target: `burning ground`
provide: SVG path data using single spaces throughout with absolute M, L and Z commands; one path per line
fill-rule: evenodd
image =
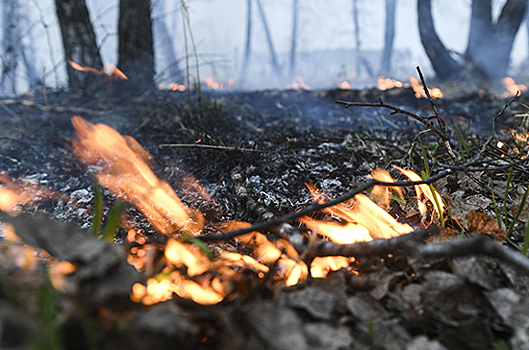
M 446 134 L 457 159 L 456 165 L 433 133 L 421 133 L 425 127 L 408 116 L 391 115 L 386 109 L 367 107 L 345 109 L 334 100 L 377 103 L 377 99 L 419 115 L 432 115 L 430 104 L 410 86 L 384 90 L 272 91 L 246 93 L 207 92 L 190 110 L 184 93 L 153 92 L 137 98 L 125 97 L 111 87 L 104 96 L 86 97 L 61 94 L 4 101 L 0 162 L 1 210 L 18 216 L 2 215 L 2 220 L 14 224 L 3 228 L 0 289 L 2 345 L 20 349 L 32 344 L 44 348 L 175 348 L 198 348 L 307 349 L 422 348 L 459 349 L 524 348 L 527 335 L 526 316 L 517 312 L 526 305 L 529 282 L 527 262 L 514 246 L 523 246 L 526 212 L 516 209 L 524 205 L 526 172 L 522 163 L 528 148 L 523 122 L 524 105 L 516 102 L 496 120 L 494 140 L 484 147 L 492 118 L 509 100 L 482 92 L 438 99 L 435 104 L 447 125 Z M 389 188 L 381 183 L 420 181 L 438 175 L 438 182 Z M 236 237 L 211 238 L 264 222 L 263 226 Z M 325 209 L 324 202 L 349 194 L 349 198 Z M 112 233 L 113 220 L 121 222 L 115 239 Z M 478 155 L 486 162 L 463 165 Z

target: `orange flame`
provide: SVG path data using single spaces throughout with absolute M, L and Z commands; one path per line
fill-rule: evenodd
M 303 90 L 307 91 L 311 90 L 310 86 L 304 82 L 304 78 L 301 76 L 297 76 L 295 82 L 294 80 L 291 84 L 287 85 L 287 89 L 290 90 L 296 90 L 298 91 Z
M 46 199 L 59 197 L 63 198 L 63 197 L 34 183 L 26 179 L 14 180 L 4 174 L 0 173 L 0 210 L 12 214 L 18 213 L 24 206 L 33 204 Z
M 415 97 L 419 99 L 422 98 L 427 98 L 427 97 L 421 84 L 419 79 L 414 77 L 410 77 L 410 82 L 412 83 L 412 87 L 415 93 Z M 431 87 L 433 88 L 428 88 L 431 97 L 434 99 L 442 98 L 443 94 L 439 88 Z
M 503 96 L 507 98 L 515 96 L 518 92 L 518 91 L 523 92 L 524 92 L 528 91 L 528 87 L 526 85 L 520 84 L 516 84 L 514 79 L 510 77 L 506 77 L 502 79 L 502 82 L 504 86 L 507 91 L 505 92 L 504 92 Z
M 68 60 L 69 65 L 76 70 L 89 73 L 95 75 L 107 75 L 110 79 L 110 83 L 113 83 L 124 80 L 128 80 L 128 77 L 120 70 L 114 65 L 110 63 L 105 63 L 103 69 L 99 70 L 91 67 L 85 67 L 78 64 L 70 60 Z
M 378 88 L 383 91 L 386 90 L 394 88 L 399 88 L 404 86 L 405 85 L 401 82 L 397 80 L 392 79 L 383 77 L 384 76 L 380 76 L 378 79 Z
M 433 193 L 430 186 L 425 184 L 420 185 L 416 185 L 415 188 L 418 200 L 418 206 L 420 211 L 422 215 L 425 215 L 427 211 L 426 205 L 422 202 L 421 198 L 425 197 L 432 203 L 435 211 L 439 216 L 439 208 L 442 213 L 445 209 L 445 205 L 439 193 L 434 189 Z M 422 181 L 422 178 L 413 171 L 396 167 L 399 171 L 413 181 Z M 440 207 L 438 208 L 436 204 Z
M 363 194 L 357 194 L 355 198 L 340 204 L 324 209 L 329 213 L 349 223 L 355 223 L 364 228 L 353 231 L 355 235 L 359 235 L 359 238 L 354 241 L 365 240 L 365 230 L 367 230 L 370 238 L 390 238 L 413 231 L 412 227 L 406 224 L 400 224 L 389 214 Z M 321 203 L 328 197 L 311 185 L 307 185 L 313 197 L 313 200 Z
M 92 166 L 98 172 L 97 176 L 101 185 L 111 190 L 117 196 L 131 203 L 141 210 L 153 225 L 161 232 L 167 234 L 177 231 L 183 231 L 193 235 L 199 235 L 202 228 L 203 219 L 200 213 L 192 211 L 182 203 L 171 187 L 165 182 L 158 179 L 145 162 L 150 159 L 150 155 L 132 137 L 123 137 L 113 129 L 103 124 L 93 124 L 88 122 L 80 117 L 72 117 L 72 122 L 77 134 L 77 139 L 74 144 L 77 157 L 87 164 Z

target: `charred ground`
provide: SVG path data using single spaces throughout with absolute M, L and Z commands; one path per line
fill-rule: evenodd
M 207 92 L 189 109 L 186 94 L 155 92 L 139 97 L 113 95 L 112 91 L 97 97 L 75 96 L 64 93 L 2 102 L 9 111 L 0 121 L 4 134 L 0 141 L 0 169 L 15 178 L 25 177 L 74 198 L 74 203 L 52 200 L 28 210 L 46 211 L 59 221 L 74 222 L 89 228 L 93 195 L 93 184 L 87 170 L 73 156 L 71 142 L 73 132 L 69 117 L 79 115 L 92 122 L 105 123 L 134 138 L 153 155 L 155 173 L 174 187 L 188 205 L 199 207 L 211 218 L 228 218 L 253 222 L 301 209 L 312 202 L 304 183 L 312 183 L 333 197 L 342 194 L 363 182 L 374 167 L 388 168 L 388 163 L 423 170 L 423 154 L 419 145 L 410 150 L 413 140 L 420 140 L 435 164 L 434 171 L 447 162 L 446 156 L 433 135 L 425 134 L 416 139 L 424 126 L 406 117 L 391 115 L 385 110 L 374 108 L 342 108 L 335 100 L 374 102 L 380 97 L 386 102 L 421 115 L 431 115 L 427 99 L 416 99 L 411 89 L 372 90 L 274 91 L 230 93 Z M 523 348 L 520 342 L 526 334 L 526 316 L 515 312 L 525 307 L 529 290 L 529 278 L 502 262 L 486 257 L 470 257 L 413 263 L 401 251 L 394 254 L 362 259 L 354 268 L 360 275 L 338 270 L 324 280 L 309 280 L 295 287 L 272 290 L 250 287 L 251 292 L 216 306 L 203 307 L 178 299 L 147 308 L 132 304 L 125 293 L 102 287 L 105 282 L 83 281 L 93 290 L 102 290 L 104 302 L 95 305 L 87 294 L 65 298 L 84 309 L 85 316 L 70 315 L 60 328 L 67 348 L 90 348 L 91 337 L 98 348 L 173 348 L 178 343 L 182 348 L 327 349 L 420 349 L 425 348 L 474 349 Z M 477 92 L 435 101 L 448 126 L 448 133 L 456 149 L 459 144 L 455 124 L 465 133 L 470 120 L 471 127 L 467 141 L 472 141 L 475 153 L 490 131 L 490 120 L 505 105 L 506 100 L 489 93 Z M 17 316 L 32 317 L 31 305 L 13 299 L 13 291 L 30 287 L 4 258 L 0 288 L 1 302 L 10 307 L 3 318 L 3 344 L 22 347 L 27 336 L 38 328 L 38 324 L 12 325 Z M 493 214 L 492 205 L 486 190 L 459 176 L 435 185 L 464 216 L 471 209 Z M 178 190 L 178 182 L 186 174 L 193 174 L 206 188 L 216 203 L 215 208 L 205 208 Z M 501 124 L 513 126 L 515 112 L 523 112 L 522 106 L 516 102 L 500 119 Z M 394 215 L 409 221 L 405 206 L 396 205 Z M 501 184 L 506 174 L 498 172 L 490 175 Z M 516 181 L 520 183 L 528 175 L 520 170 Z M 457 191 L 459 200 L 451 202 L 450 196 Z M 113 200 L 111 193 L 105 193 L 107 204 Z M 62 298 L 60 310 L 69 310 Z M 524 236 L 516 233 L 511 239 L 521 240 Z M 252 285 L 249 278 L 240 285 Z M 16 328 L 9 339 L 9 327 Z M 140 214 L 132 210 L 132 214 L 140 220 Z M 91 327 L 82 326 L 87 319 Z M 113 279 L 107 275 L 102 281 Z

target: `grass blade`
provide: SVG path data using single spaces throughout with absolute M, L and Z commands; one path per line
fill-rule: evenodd
M 92 175 L 94 183 L 94 203 L 93 208 L 92 229 L 92 233 L 96 238 L 100 234 L 102 221 L 103 217 L 103 204 L 102 189 L 96 176 Z
M 112 243 L 117 233 L 120 223 L 121 219 L 121 215 L 125 207 L 126 202 L 122 200 L 118 200 L 112 208 L 103 230 L 102 236 L 107 242 Z

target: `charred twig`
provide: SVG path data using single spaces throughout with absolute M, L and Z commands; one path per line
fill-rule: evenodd
M 360 242 L 349 244 L 337 244 L 329 241 L 316 244 L 313 248 L 306 256 L 311 259 L 316 257 L 327 256 L 363 257 L 368 256 L 377 256 L 394 253 L 398 250 L 402 250 L 409 253 L 413 252 L 416 246 L 421 243 L 432 233 L 439 229 L 431 227 L 427 229 L 420 229 L 407 234 L 387 239 L 378 239 L 367 242 Z
M 516 251 L 489 240 L 480 235 L 469 238 L 456 238 L 446 242 L 440 243 L 435 243 L 421 246 L 416 249 L 415 256 L 419 259 L 433 259 L 447 257 L 459 257 L 473 255 L 487 255 L 511 264 L 519 268 L 529 275 L 529 259 Z
M 179 147 L 188 148 L 202 148 L 220 150 L 231 151 L 252 152 L 266 152 L 268 151 L 245 148 L 242 148 L 225 146 L 221 146 L 202 144 L 160 144 L 159 147 L 171 147 L 175 148 Z
M 400 114 L 408 116 L 418 121 L 424 125 L 430 130 L 431 130 L 442 140 L 445 147 L 451 158 L 454 160 L 456 159 L 455 155 L 454 155 L 447 136 L 442 131 L 437 128 L 431 123 L 429 121 L 430 118 L 424 117 L 419 116 L 413 113 L 391 105 L 384 103 L 380 97 L 379 99 L 379 103 L 354 102 L 350 102 L 338 100 L 334 103 L 345 105 L 345 108 L 354 107 L 371 107 L 384 108 L 394 111 L 390 114 Z

